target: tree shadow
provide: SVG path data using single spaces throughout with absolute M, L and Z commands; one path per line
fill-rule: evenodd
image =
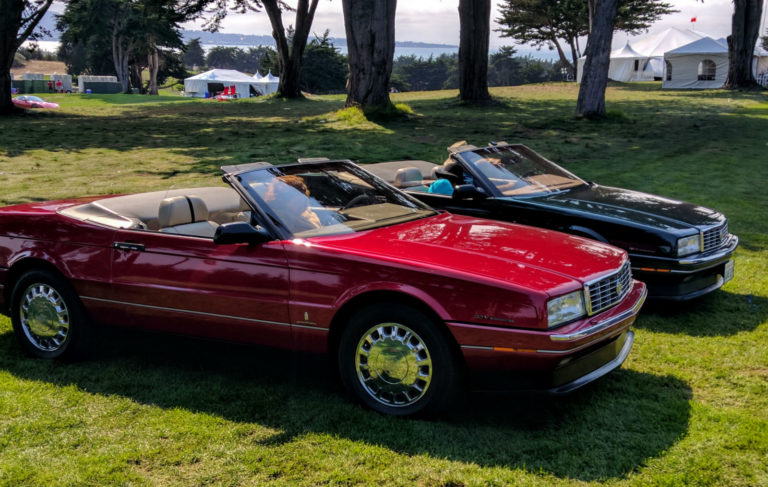
M 592 386 L 565 397 L 547 399 L 504 395 L 474 394 L 438 420 L 422 420 L 385 417 L 365 409 L 344 398 L 325 358 L 180 337 L 110 329 L 103 333 L 90 361 L 68 364 L 24 358 L 11 334 L 0 335 L 0 368 L 19 378 L 65 386 L 73 384 L 91 394 L 118 395 L 148 405 L 214 414 L 236 422 L 255 422 L 282 431 L 261 443 L 269 445 L 287 444 L 309 433 L 321 433 L 387 448 L 402 455 L 424 455 L 483 466 L 544 472 L 566 479 L 592 481 L 623 477 L 676 444 L 688 431 L 691 391 L 688 385 L 676 378 L 619 369 Z
M 746 331 L 754 330 L 768 319 L 768 297 L 738 294 L 721 290 L 684 303 L 649 300 L 645 305 L 635 327 L 661 333 L 684 333 L 688 335 L 698 337 L 731 336 Z

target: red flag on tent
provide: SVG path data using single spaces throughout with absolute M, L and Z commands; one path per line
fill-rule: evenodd
M 692 17 L 691 20 L 692 23 L 696 22 L 697 18 L 696 17 Z

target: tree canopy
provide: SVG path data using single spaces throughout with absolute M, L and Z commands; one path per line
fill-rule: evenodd
M 199 17 L 210 0 L 71 0 L 57 22 L 57 28 L 62 31 L 60 53 L 72 73 L 115 74 L 123 85 L 123 91 L 128 92 L 130 87 L 131 72 L 135 66 L 146 66 L 150 68 L 151 82 L 156 80 L 161 63 L 160 52 L 165 48 L 163 56 L 166 62 L 170 57 L 169 49 L 179 49 L 183 47 L 180 31 L 180 23 Z M 107 59 L 112 63 L 112 69 L 107 69 Z
M 575 70 L 576 63 L 582 52 L 578 39 L 589 34 L 590 23 L 588 2 L 581 0 L 502 0 L 499 5 L 500 17 L 495 20 L 502 26 L 498 30 L 502 35 L 530 45 L 553 48 L 558 52 L 561 62 L 570 64 L 571 70 Z M 664 15 L 675 12 L 671 4 L 658 0 L 619 0 L 618 4 L 614 29 L 630 33 L 637 33 L 647 29 L 657 20 Z

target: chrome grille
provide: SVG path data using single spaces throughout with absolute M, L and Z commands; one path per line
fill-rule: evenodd
M 631 289 L 632 279 L 629 261 L 626 261 L 618 272 L 599 279 L 586 285 L 587 307 L 588 314 L 592 315 L 611 307 L 618 303 Z
M 721 247 L 728 235 L 728 225 L 726 221 L 723 225 L 703 231 L 702 252 L 706 252 Z

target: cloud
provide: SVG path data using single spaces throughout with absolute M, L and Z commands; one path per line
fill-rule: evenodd
M 400 2 L 397 9 L 395 31 L 397 40 L 448 44 L 457 45 L 459 40 L 458 0 L 420 0 L 416 2 Z M 655 33 L 670 27 L 676 27 L 682 29 L 692 28 L 717 38 L 726 36 L 730 33 L 733 5 L 731 0 L 706 0 L 702 3 L 698 0 L 671 0 L 671 4 L 681 12 L 664 17 L 651 27 L 648 33 Z M 222 24 L 221 32 L 261 35 L 271 35 L 271 26 L 265 12 L 243 14 L 229 14 Z M 312 31 L 319 34 L 329 29 L 332 37 L 345 37 L 341 0 L 321 0 L 316 13 Z M 492 48 L 514 44 L 511 40 L 500 36 L 495 30 L 498 26 L 494 19 L 498 17 L 498 8 L 499 0 L 494 0 L 491 15 L 491 36 L 490 43 Z M 623 45 L 630 37 L 624 33 L 615 33 L 614 38 L 614 46 Z M 293 13 L 286 12 L 284 22 L 286 26 L 294 23 Z M 690 18 L 696 16 L 697 22 L 691 25 Z

